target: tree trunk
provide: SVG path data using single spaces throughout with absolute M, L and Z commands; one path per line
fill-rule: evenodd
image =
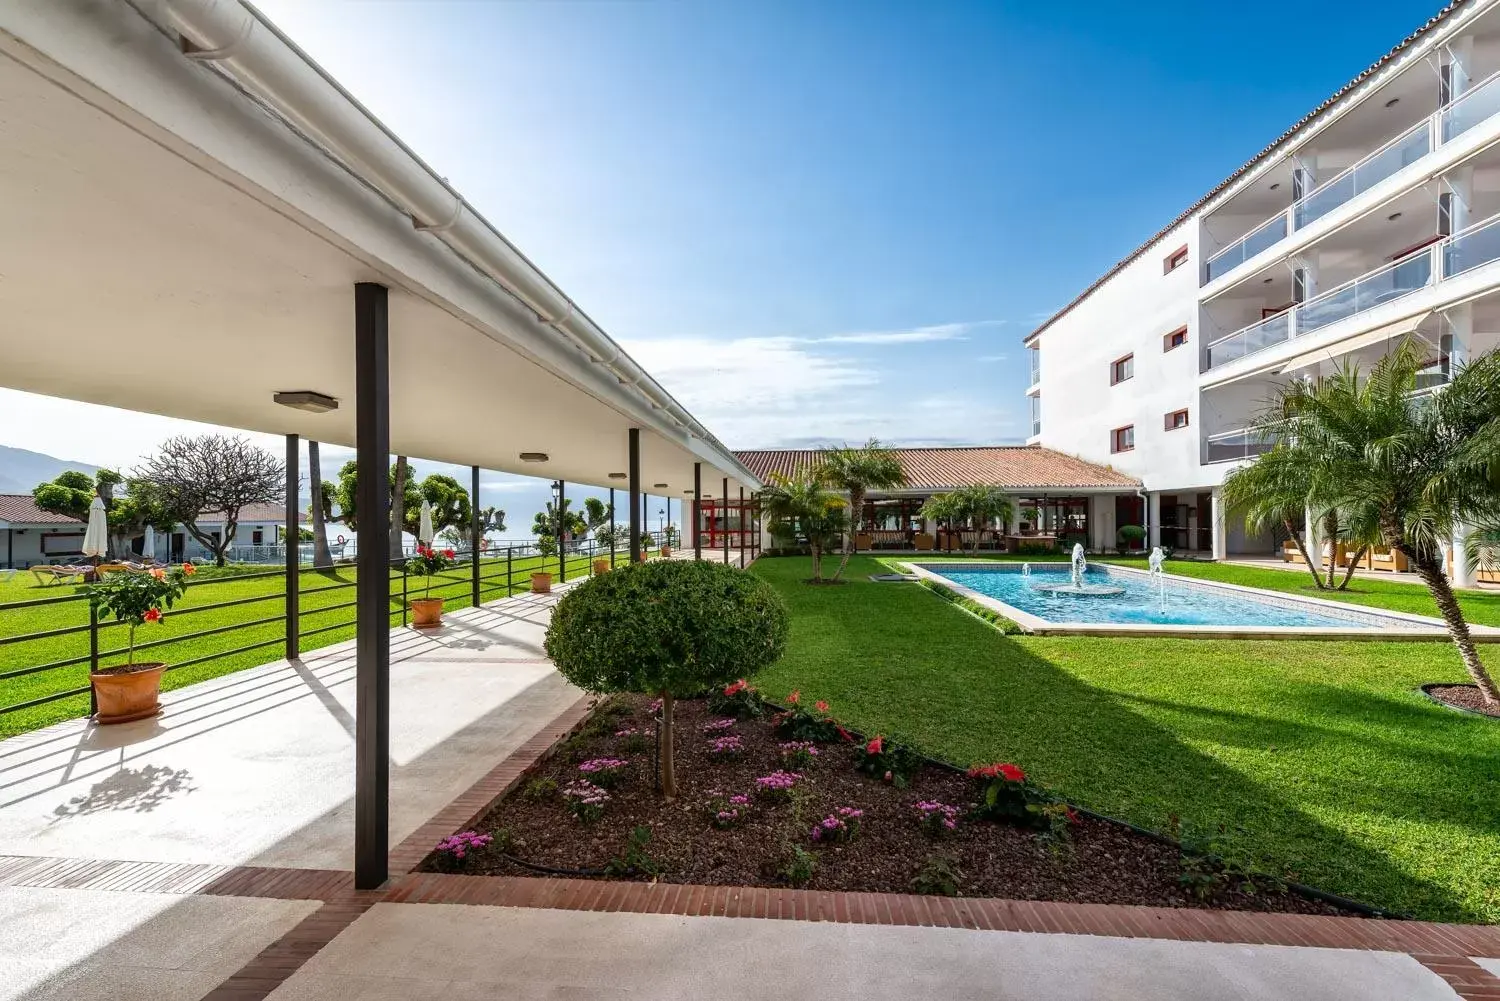
M 1346 590 L 1349 583 L 1360 561 L 1369 549 L 1369 545 L 1361 545 L 1350 561 L 1342 578 L 1336 589 L 1341 591 Z
M 821 582 L 821 566 L 822 552 L 820 543 L 809 540 L 813 571 L 813 582 Z
M 1418 557 L 1408 554 L 1418 574 L 1431 593 L 1452 638 L 1458 648 L 1466 670 L 1484 698 L 1487 705 L 1500 705 L 1500 692 L 1481 661 L 1464 616 L 1440 561 L 1427 554 Z
M 660 755 L 661 781 L 664 800 L 670 802 L 677 798 L 673 749 L 673 719 L 674 699 L 670 692 L 663 690 L 659 692 L 662 702 L 662 713 Z
M 323 498 L 323 486 L 320 467 L 319 442 L 315 440 L 308 440 L 308 455 L 312 501 L 310 516 L 314 540 L 314 565 L 318 567 L 331 566 L 332 560 L 328 544 L 326 521 L 324 517 Z
M 832 579 L 836 581 L 840 579 L 844 573 L 852 554 L 857 551 L 857 535 L 861 527 L 863 505 L 865 494 L 863 488 L 855 487 L 850 490 L 850 530 L 846 539 L 843 554 L 838 568 Z
M 1291 519 L 1283 518 L 1283 525 L 1311 573 L 1318 589 L 1325 589 L 1318 567 L 1317 561 L 1311 557 L 1307 550 L 1301 535 L 1297 532 Z
M 390 520 L 390 556 L 394 559 L 400 559 L 404 556 L 402 540 L 402 534 L 404 527 L 404 491 L 407 474 L 407 456 L 397 456 L 391 501 Z
M 1337 564 L 1336 559 L 1338 547 L 1338 533 L 1339 523 L 1336 510 L 1330 510 L 1325 517 L 1324 527 L 1329 553 L 1327 559 L 1327 586 L 1330 590 L 1335 587 L 1335 581 Z

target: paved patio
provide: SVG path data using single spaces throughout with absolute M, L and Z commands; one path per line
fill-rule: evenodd
M 350 878 L 353 680 L 351 643 L 170 693 L 160 719 L 101 730 L 74 721 L 0 743 L 0 986 L 0 998 L 192 1001 L 198 999 L 696 998 L 700 997 L 957 998 L 1344 999 L 1386 997 L 1419 1001 L 1500 996 L 1489 932 L 1390 922 L 1323 924 L 1153 909 L 1035 905 L 774 891 L 736 891 L 554 880 L 405 875 L 435 839 L 480 809 L 580 715 L 582 703 L 547 663 L 540 644 L 555 597 L 521 596 L 454 614 L 438 632 L 394 631 L 392 645 L 392 882 L 383 890 L 356 894 Z

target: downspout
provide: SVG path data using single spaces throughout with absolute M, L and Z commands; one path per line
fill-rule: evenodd
M 1143 501 L 1143 505 L 1142 526 L 1146 533 L 1143 542 L 1143 550 L 1150 546 L 1151 533 L 1149 499 L 1149 492 L 1143 488 L 1138 488 L 1135 492 Z

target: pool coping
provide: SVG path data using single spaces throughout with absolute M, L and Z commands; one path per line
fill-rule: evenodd
M 965 586 L 926 568 L 930 566 L 995 570 L 994 561 L 925 560 L 920 564 L 902 560 L 897 564 L 922 579 L 936 582 L 1015 622 L 1025 633 L 1037 635 L 1176 637 L 1239 639 L 1291 639 L 1385 641 L 1449 641 L 1446 625 L 1441 619 L 1344 603 L 1308 596 L 1293 596 L 1251 587 L 1163 573 L 1165 579 L 1185 584 L 1306 605 L 1348 615 L 1351 611 L 1410 625 L 1403 627 L 1273 626 L 1241 626 L 1141 623 L 1060 623 L 1047 620 Z M 1472 624 L 1468 627 L 1475 643 L 1500 643 L 1500 629 Z M 1111 572 L 1150 577 L 1147 571 L 1111 564 L 1102 564 Z M 1068 566 L 1060 561 L 1038 561 L 1033 565 Z

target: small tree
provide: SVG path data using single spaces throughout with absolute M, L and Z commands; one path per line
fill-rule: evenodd
M 831 545 L 836 544 L 843 530 L 845 501 L 828 489 L 817 473 L 803 472 L 791 478 L 772 473 L 772 481 L 762 492 L 762 508 L 774 523 L 792 524 L 807 539 L 812 555 L 813 583 L 822 583 L 821 564 L 823 552 Z
M 545 640 L 546 652 L 567 680 L 591 693 L 634 692 L 658 695 L 662 701 L 661 777 L 663 793 L 670 800 L 677 796 L 673 751 L 673 700 L 726 684 L 774 663 L 783 653 L 789 629 L 787 608 L 774 590 L 755 575 L 720 563 L 666 560 L 633 565 L 591 578 L 564 596 L 555 608 Z
M 976 484 L 955 490 L 953 497 L 959 516 L 969 521 L 975 529 L 975 538 L 973 552 L 977 554 L 984 527 L 993 522 L 1005 523 L 1014 517 L 1015 508 L 1011 498 L 996 487 L 984 484 Z
M 339 520 L 351 530 L 357 532 L 359 528 L 358 492 L 359 470 L 357 460 L 349 460 L 340 469 L 337 484 L 332 493 L 339 509 Z M 403 519 L 407 510 L 419 513 L 422 497 L 418 485 L 405 476 L 401 490 Z M 388 469 L 388 478 L 394 499 L 396 482 L 396 468 L 393 464 Z
M 225 554 L 234 539 L 242 507 L 252 504 L 281 502 L 285 488 L 285 466 L 274 455 L 242 438 L 216 434 L 171 437 L 161 447 L 159 453 L 138 470 L 137 477 L 150 482 L 173 521 L 181 523 L 195 539 L 212 552 L 219 567 L 226 563 Z M 199 523 L 206 518 L 218 519 L 223 527 L 218 536 L 201 529 Z
M 184 592 L 187 578 L 194 570 L 190 563 L 169 571 L 157 570 L 147 573 L 113 573 L 86 588 L 88 598 L 98 614 L 111 616 L 127 625 L 127 660 L 123 668 L 133 668 L 136 629 L 148 622 L 161 622 L 164 610 L 171 608 Z
M 868 489 L 892 489 L 905 484 L 905 475 L 895 453 L 883 447 L 877 439 L 871 437 L 863 447 L 844 446 L 827 452 L 821 468 L 821 478 L 831 486 L 849 493 L 849 525 L 843 555 L 833 580 L 840 579 L 853 553 L 857 551 L 857 535 L 862 527 L 864 503 Z

